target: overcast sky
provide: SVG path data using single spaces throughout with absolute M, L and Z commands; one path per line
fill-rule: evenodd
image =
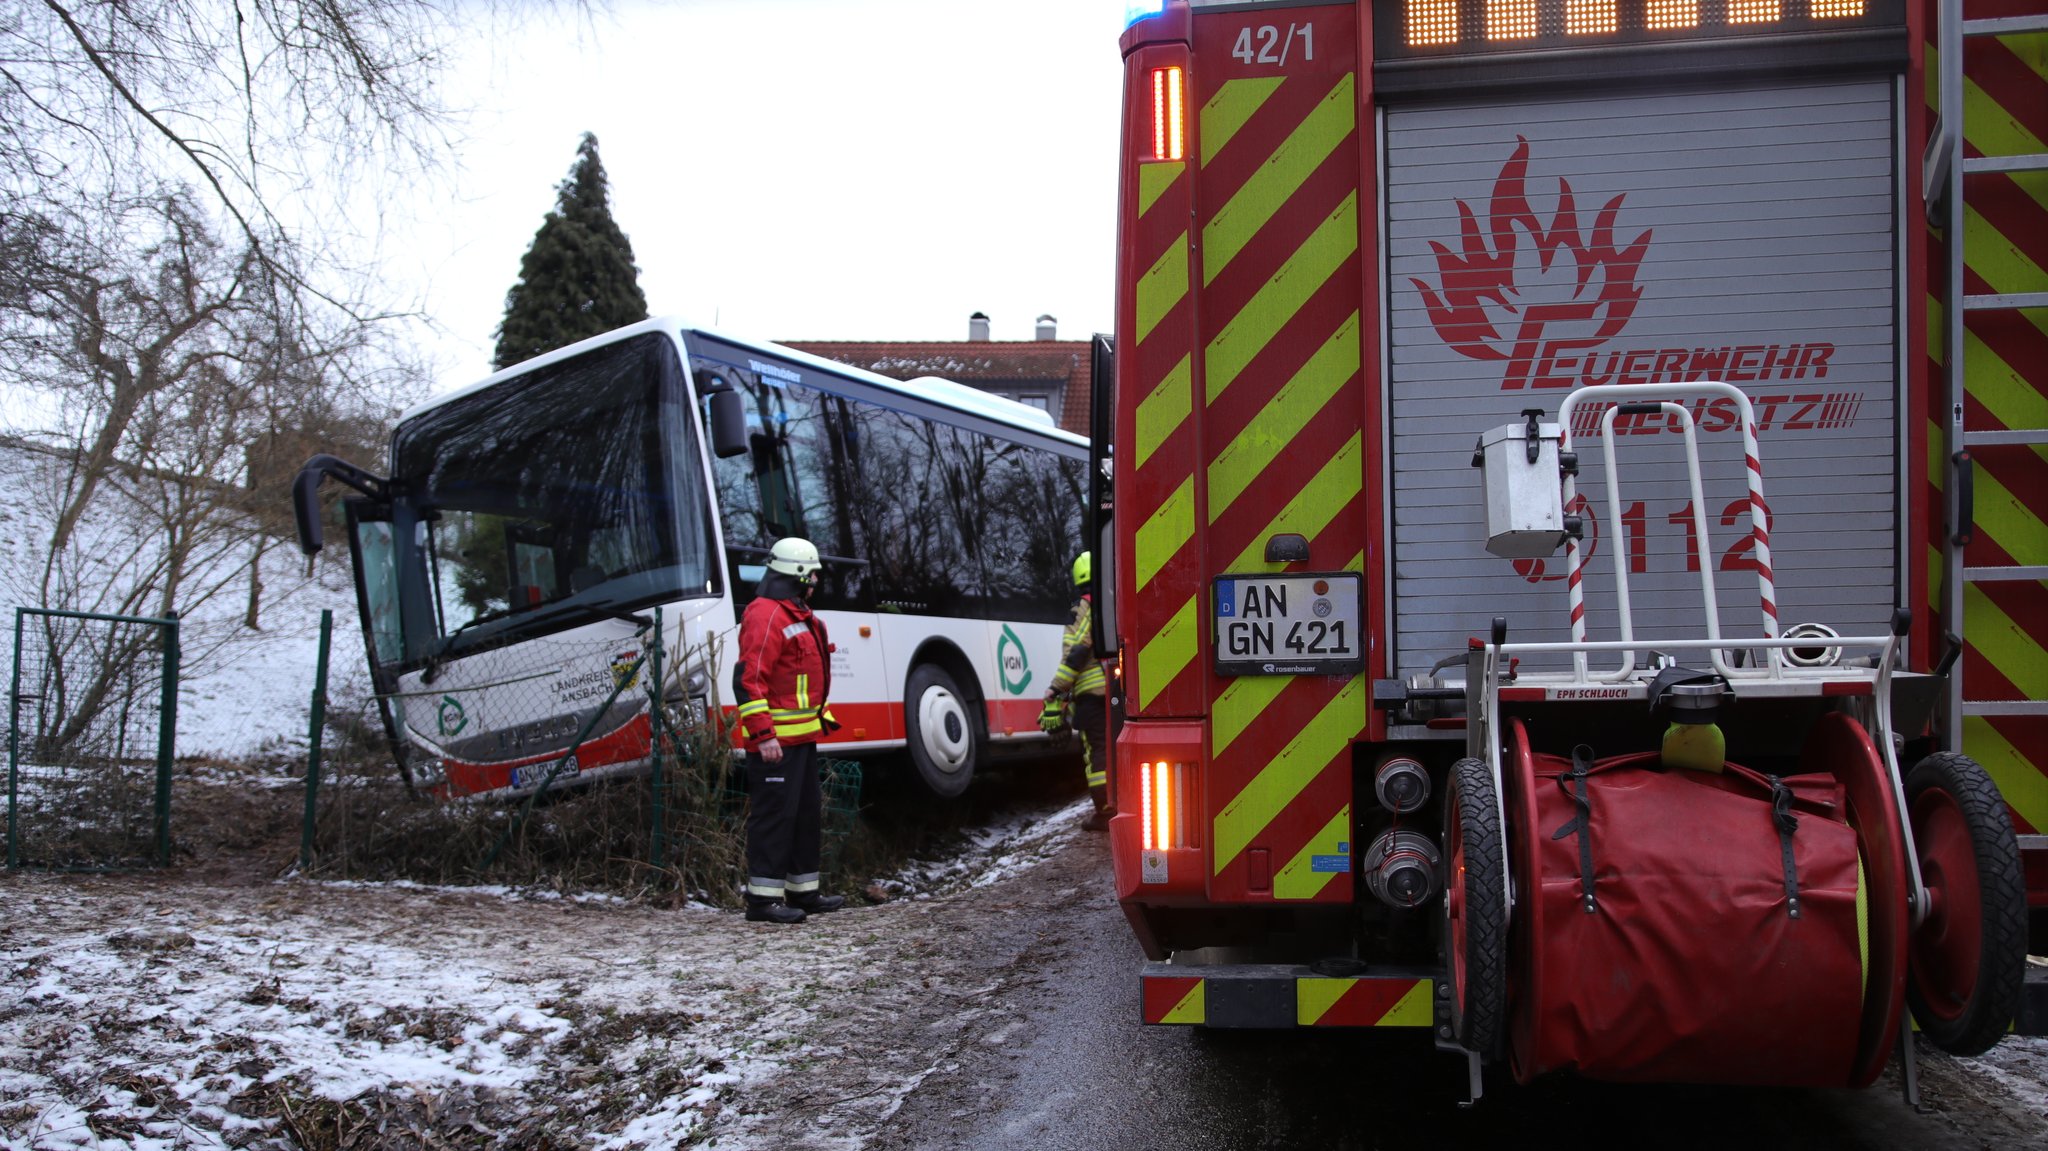
M 506 292 L 585 130 L 597 133 L 617 220 L 631 240 L 651 311 L 763 339 L 965 339 L 970 312 L 987 312 L 995 339 L 1031 339 L 1036 315 L 1053 314 L 1065 339 L 1111 329 L 1122 0 L 624 0 L 587 23 L 538 23 L 478 40 L 448 79 L 450 103 L 475 106 L 451 199 L 419 205 L 397 271 L 418 275 L 427 311 L 447 329 L 440 390 L 486 375 Z

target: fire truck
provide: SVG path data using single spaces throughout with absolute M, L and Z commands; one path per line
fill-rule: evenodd
M 1118 898 L 1148 958 L 1140 974 L 1143 1021 L 1217 1028 L 1418 1027 L 1467 1064 L 1475 1098 L 1486 1066 L 1642 1081 L 1863 1087 L 1898 1053 L 1912 1094 L 1915 1041 L 1967 1055 L 2048 1026 L 2040 985 L 2027 979 L 2030 911 L 2048 902 L 2048 326 L 2048 4 L 2023 0 L 1136 0 L 1126 28 L 1113 388 L 1097 400 L 1098 652 L 1114 659 L 1125 718 L 1115 742 L 1111 844 Z

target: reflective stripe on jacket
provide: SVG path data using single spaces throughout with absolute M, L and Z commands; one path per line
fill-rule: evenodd
M 1083 595 L 1076 603 L 1072 620 L 1062 635 L 1062 662 L 1054 674 L 1051 686 L 1055 691 L 1071 691 L 1077 695 L 1101 695 L 1105 693 L 1106 683 L 1103 663 L 1094 657 L 1092 633 L 1092 602 L 1090 596 Z
M 761 596 L 748 603 L 740 623 L 738 685 L 741 698 L 737 710 L 749 747 L 771 737 L 788 744 L 813 743 L 823 738 L 827 724 L 837 727 L 826 704 L 830 686 L 830 654 L 832 650 L 823 622 L 804 603 Z

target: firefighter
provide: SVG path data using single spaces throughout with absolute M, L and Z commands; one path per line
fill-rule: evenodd
M 1084 771 L 1094 810 L 1083 826 L 1090 830 L 1104 830 L 1113 812 L 1109 806 L 1106 769 L 1108 750 L 1108 717 L 1105 664 L 1094 656 L 1092 633 L 1092 553 L 1083 551 L 1072 563 L 1072 578 L 1076 595 L 1072 621 L 1063 634 L 1061 664 L 1054 674 L 1041 716 L 1041 727 L 1057 731 L 1071 710 L 1071 720 L 1081 738 Z
M 824 624 L 808 606 L 822 569 L 818 549 L 806 539 L 791 537 L 776 541 L 754 599 L 747 605 L 741 622 L 735 678 L 746 747 L 749 806 L 746 829 L 746 919 L 792 925 L 813 914 L 839 910 L 845 899 L 820 892 L 822 806 L 817 743 L 836 726 L 828 707 L 831 645 Z

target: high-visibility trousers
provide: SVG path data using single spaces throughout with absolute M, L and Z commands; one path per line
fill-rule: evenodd
M 1108 741 L 1108 707 L 1102 694 L 1083 694 L 1074 696 L 1072 702 L 1071 720 L 1081 739 L 1087 785 L 1092 788 L 1106 786 L 1109 748 Z
M 747 753 L 748 814 L 746 823 L 747 899 L 753 902 L 770 901 L 817 892 L 820 887 L 822 803 L 817 744 L 783 745 L 782 760 L 769 764 L 756 752 Z

